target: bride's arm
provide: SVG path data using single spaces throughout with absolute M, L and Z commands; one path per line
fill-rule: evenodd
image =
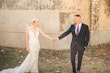
M 51 40 L 53 40 L 53 38 L 46 34 L 39 28 L 40 33 L 45 37 Z
M 27 27 L 26 32 L 26 50 L 29 51 L 29 29 Z

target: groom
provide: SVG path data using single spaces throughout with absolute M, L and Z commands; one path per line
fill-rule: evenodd
M 87 25 L 81 22 L 81 17 L 78 13 L 77 15 L 74 15 L 74 24 L 72 24 L 68 30 L 58 37 L 59 40 L 63 38 L 69 34 L 70 33 L 72 33 L 72 37 L 71 48 L 71 60 L 73 73 L 76 73 L 77 70 L 77 73 L 80 73 L 81 65 L 84 52 L 85 48 L 89 45 L 88 44 L 90 37 L 90 35 L 89 30 Z M 75 59 L 77 52 L 78 54 L 78 62 L 77 69 L 76 71 L 76 66 Z

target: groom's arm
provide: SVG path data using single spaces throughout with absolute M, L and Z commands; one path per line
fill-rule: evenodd
M 85 47 L 89 46 L 88 45 L 88 43 L 90 39 L 90 32 L 88 27 L 87 25 L 86 32 L 85 43 Z
M 59 40 L 63 38 L 68 35 L 71 31 L 72 25 L 71 25 L 69 29 L 58 37 Z

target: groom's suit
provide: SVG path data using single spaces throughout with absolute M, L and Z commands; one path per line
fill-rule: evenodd
M 76 68 L 75 61 L 75 57 L 78 51 L 78 63 L 77 70 L 80 71 L 81 63 L 82 63 L 82 59 L 84 51 L 88 44 L 90 38 L 90 34 L 89 31 L 88 26 L 82 23 L 80 30 L 77 36 L 75 32 L 76 25 L 74 24 L 72 24 L 68 30 L 58 37 L 60 39 L 61 39 L 66 36 L 70 33 L 72 33 L 72 37 L 71 48 L 71 59 L 73 72 L 76 73 Z

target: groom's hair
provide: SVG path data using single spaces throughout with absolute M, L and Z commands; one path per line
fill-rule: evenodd
M 82 17 L 78 14 L 77 14 L 73 16 L 80 17 L 80 18 Z

